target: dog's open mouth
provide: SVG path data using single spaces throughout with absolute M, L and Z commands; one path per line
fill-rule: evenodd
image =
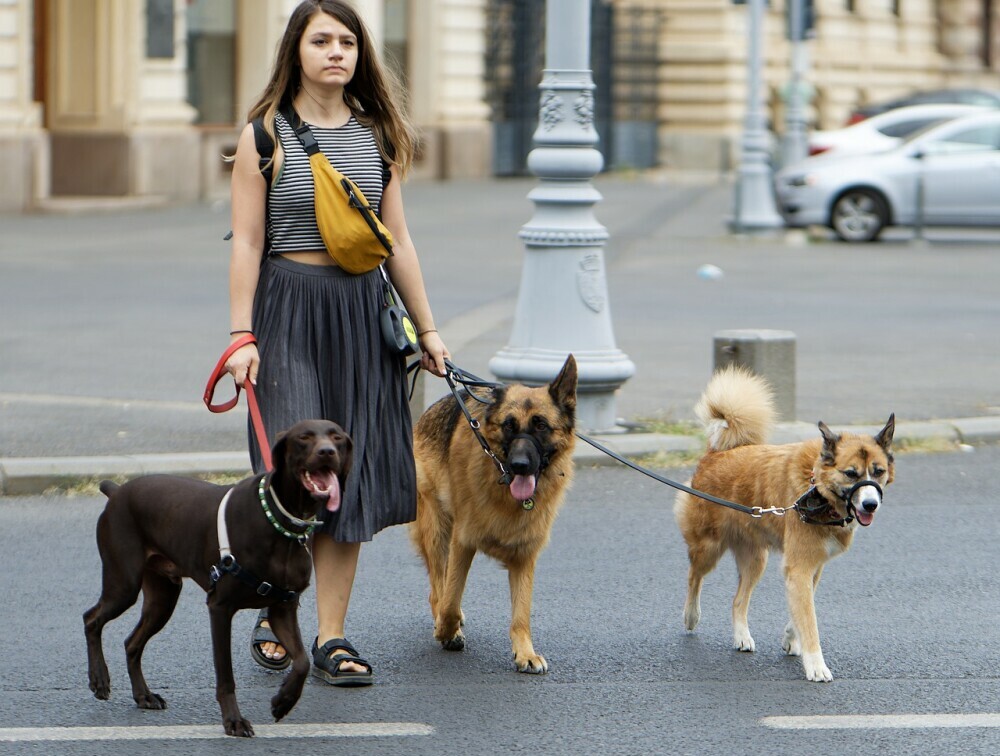
M 330 469 L 321 469 L 312 471 L 304 471 L 301 476 L 301 482 L 314 499 L 321 501 L 326 500 L 326 509 L 331 512 L 335 512 L 339 509 L 341 502 L 341 493 L 339 480 L 336 474 Z
M 852 505 L 850 508 L 850 512 L 859 524 L 860 525 L 866 527 L 872 524 L 874 520 L 874 512 L 870 512 L 863 509 L 859 510 Z
M 534 494 L 536 483 L 536 479 L 535 475 L 515 475 L 509 487 L 512 495 L 516 500 L 522 502 L 531 498 Z
M 862 510 L 855 513 L 857 521 L 860 525 L 865 527 L 870 526 L 874 519 L 874 513 L 868 512 Z

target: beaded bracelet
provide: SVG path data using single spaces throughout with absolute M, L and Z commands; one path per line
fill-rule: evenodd
M 438 331 L 437 329 L 433 328 L 429 329 L 426 329 L 418 332 L 418 336 L 420 336 L 433 332 L 437 333 Z

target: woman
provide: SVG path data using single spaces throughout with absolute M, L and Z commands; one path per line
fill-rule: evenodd
M 378 270 L 353 276 L 332 263 L 316 225 L 312 178 L 307 158 L 282 111 L 291 112 L 310 126 L 324 154 L 336 168 L 356 182 L 394 237 L 394 253 L 384 265 L 419 333 L 422 367 L 442 377 L 449 354 L 435 328 L 416 253 L 406 226 L 400 184 L 414 157 L 414 135 L 400 108 L 400 100 L 357 13 L 344 0 L 306 0 L 293 11 L 280 44 L 271 78 L 259 100 L 251 109 L 237 147 L 232 182 L 233 241 L 230 267 L 231 335 L 234 340 L 251 331 L 258 341 L 234 352 L 226 366 L 239 386 L 247 379 L 256 386 L 265 426 L 271 436 L 304 418 L 323 417 L 342 424 L 355 441 L 354 463 L 342 494 L 342 507 L 317 530 L 313 545 L 319 632 L 313 647 L 313 673 L 334 685 L 371 685 L 372 667 L 345 638 L 345 622 L 361 544 L 385 527 L 410 521 L 415 517 L 416 491 L 404 358 L 391 355 L 382 343 L 378 321 L 384 280 Z M 258 618 L 252 641 L 255 659 L 264 666 L 283 669 L 290 661 L 266 625 L 266 615 Z M 273 161 L 264 160 L 273 175 L 269 186 L 264 177 L 252 121 L 257 118 L 275 144 Z M 249 444 L 255 472 L 264 469 L 252 430 Z

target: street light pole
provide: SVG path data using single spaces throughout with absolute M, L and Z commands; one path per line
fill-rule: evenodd
M 791 51 L 790 76 L 786 100 L 785 133 L 782 145 L 782 165 L 786 166 L 800 161 L 808 156 L 808 151 L 806 131 L 805 97 L 806 87 L 805 77 L 807 49 L 804 41 L 805 33 L 805 15 L 804 0 L 788 0 L 789 28 L 789 38 Z
M 748 23 L 747 58 L 748 77 L 747 84 L 747 104 L 742 142 L 741 164 L 738 171 L 734 202 L 734 212 L 730 222 L 731 230 L 738 233 L 769 230 L 783 227 L 783 221 L 777 212 L 773 193 L 766 119 L 761 104 L 762 53 L 761 44 L 763 13 L 765 0 L 747 0 Z
M 608 230 L 595 219 L 592 206 L 603 198 L 590 181 L 603 167 L 603 157 L 595 147 L 599 138 L 594 127 L 594 85 L 590 67 L 590 0 L 546 0 L 546 66 L 540 86 L 541 96 L 539 120 L 527 166 L 540 182 L 527 196 L 535 203 L 534 215 L 518 234 L 525 246 L 525 258 L 510 342 L 490 360 L 490 370 L 499 380 L 539 385 L 554 379 L 570 351 L 575 355 L 578 368 L 578 429 L 602 433 L 616 430 L 615 391 L 634 374 L 635 366 L 615 345 L 605 280 L 603 247 L 608 238 Z

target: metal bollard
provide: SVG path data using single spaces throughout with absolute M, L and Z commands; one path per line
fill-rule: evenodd
M 795 334 L 790 331 L 762 329 L 758 330 L 742 329 L 717 332 L 714 337 L 714 371 L 732 364 L 742 365 L 768 381 L 774 394 L 776 412 L 780 421 L 791 422 L 796 419 L 795 346 Z

